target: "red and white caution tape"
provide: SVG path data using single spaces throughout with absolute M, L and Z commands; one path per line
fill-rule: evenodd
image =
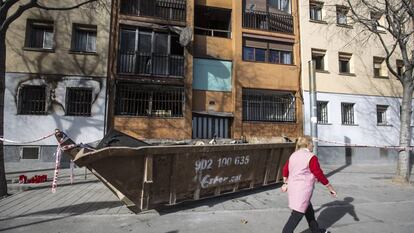
M 349 147 L 362 147 L 377 148 L 388 149 L 403 150 L 407 150 L 411 151 L 414 150 L 414 147 L 410 147 L 406 148 L 398 146 L 380 146 L 372 145 L 354 144 L 342 142 L 331 141 L 315 138 L 314 139 L 314 140 L 320 142 L 328 144 L 332 144 L 344 146 Z
M 58 145 L 55 155 L 55 166 L 54 175 L 52 183 L 52 193 L 55 193 L 56 191 L 57 185 L 57 181 L 60 165 L 61 154 L 62 152 L 60 145 Z
M 36 142 L 41 141 L 48 138 L 52 136 L 54 136 L 55 133 L 54 132 L 52 133 L 37 139 L 30 141 L 17 141 L 6 139 L 2 137 L 0 137 L 0 141 L 16 144 L 28 144 Z

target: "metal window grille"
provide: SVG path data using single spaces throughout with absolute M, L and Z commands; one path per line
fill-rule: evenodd
M 386 114 L 388 107 L 389 106 L 383 105 L 377 105 L 377 124 L 380 125 L 386 125 L 387 123 L 387 118 Z
M 215 136 L 219 138 L 229 138 L 230 134 L 229 125 L 230 127 L 230 119 L 228 118 L 222 117 L 208 116 L 196 115 L 192 117 L 192 139 L 209 139 Z
M 163 19 L 181 21 L 185 21 L 186 17 L 186 0 L 121 0 L 121 7 L 120 11 L 122 15 L 123 14 L 143 16 L 159 18 Z
M 184 93 L 184 89 L 180 87 L 154 86 L 144 85 L 133 83 L 118 83 L 116 91 L 116 105 L 115 110 L 117 115 L 142 116 L 165 117 L 183 117 Z
M 73 116 L 91 116 L 92 96 L 92 89 L 90 88 L 76 88 L 70 87 L 72 88 L 67 88 L 66 95 L 66 115 Z
M 322 101 L 318 101 L 317 104 L 317 115 L 318 123 L 323 124 L 327 124 L 328 122 L 328 102 Z
M 19 114 L 23 114 L 40 115 L 46 114 L 46 87 L 44 86 L 27 85 L 20 87 L 19 96 Z
M 285 13 L 275 13 L 253 10 L 248 10 L 246 9 L 243 13 L 243 27 L 268 31 L 276 32 L 289 33 L 293 33 L 294 30 L 293 25 L 293 16 L 289 14 Z
M 96 44 L 97 28 L 96 26 L 88 25 L 84 26 L 75 24 L 74 27 L 73 31 L 72 48 L 73 51 L 84 52 L 96 52 Z
M 355 124 L 354 117 L 354 103 L 341 103 L 341 110 L 342 124 L 347 125 L 353 125 Z
M 267 90 L 247 89 L 243 89 L 242 102 L 243 100 L 243 121 L 259 121 L 282 122 L 296 122 L 296 104 L 294 95 L 291 93 L 275 91 Z
M 26 46 L 31 48 L 48 49 L 53 49 L 54 43 L 54 29 L 53 22 L 41 22 L 30 20 L 29 19 L 27 26 L 27 30 Z
M 120 44 L 118 54 L 118 73 L 127 74 L 134 74 L 158 76 L 169 76 L 180 77 L 184 76 L 184 59 L 182 46 L 173 42 L 177 40 L 176 36 L 177 35 L 157 32 L 152 32 L 148 33 L 151 39 L 150 42 L 143 47 L 138 46 L 143 38 L 139 39 L 142 33 L 138 33 L 140 29 L 121 29 L 120 38 Z M 163 53 L 155 53 L 156 48 L 155 39 L 158 36 L 166 36 L 169 50 Z

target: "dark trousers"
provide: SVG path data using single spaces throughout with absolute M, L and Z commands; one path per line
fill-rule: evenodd
M 309 225 L 309 227 L 312 233 L 319 233 L 319 227 L 317 222 L 315 218 L 314 210 L 312 204 L 310 203 L 305 213 L 301 213 L 294 210 L 292 210 L 292 212 L 288 220 L 283 229 L 283 233 L 293 233 L 295 229 L 305 214 L 305 216 L 307 221 Z

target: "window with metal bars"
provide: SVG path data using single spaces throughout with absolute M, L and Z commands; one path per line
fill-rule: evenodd
M 71 116 L 91 116 L 92 96 L 92 89 L 90 88 L 85 88 L 71 87 L 66 89 L 66 115 Z
M 20 88 L 19 92 L 19 96 L 18 103 L 19 101 L 18 112 L 19 114 L 36 115 L 42 115 L 46 114 L 46 88 L 45 86 L 33 85 L 25 85 Z
M 377 110 L 377 124 L 380 125 L 387 125 L 387 113 L 386 115 L 388 107 L 387 105 L 378 105 L 376 106 Z
M 29 19 L 27 22 L 26 33 L 26 37 L 25 46 L 29 48 L 41 49 L 45 49 L 52 50 L 54 46 L 54 25 L 53 21 L 38 21 Z
M 342 124 L 347 125 L 353 125 L 355 124 L 354 113 L 354 103 L 341 103 L 341 110 Z
M 328 102 L 324 101 L 318 101 L 317 104 L 317 119 L 319 124 L 327 124 L 328 122 Z
M 243 121 L 259 121 L 282 122 L 296 122 L 296 114 L 295 97 L 293 93 L 287 92 L 282 92 L 270 90 L 247 89 L 243 89 L 242 99 L 243 103 Z
M 96 51 L 96 42 L 97 30 L 97 26 L 91 25 L 86 25 L 75 24 L 73 25 L 72 44 L 72 51 L 78 52 L 82 52 L 95 53 Z
M 164 117 L 183 117 L 184 91 L 183 87 L 161 86 L 144 85 L 133 83 L 118 83 L 116 91 L 116 102 L 115 111 L 116 115 L 141 116 Z

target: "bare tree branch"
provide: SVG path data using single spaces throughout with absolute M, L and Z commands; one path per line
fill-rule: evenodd
M 36 6 L 37 0 L 31 0 L 30 2 L 24 5 L 20 5 L 16 11 L 6 19 L 0 27 L 0 33 L 6 33 L 7 30 L 10 24 L 19 17 L 27 10 Z
M 36 7 L 44 10 L 53 11 L 59 11 L 70 10 L 75 9 L 87 4 L 98 1 L 99 0 L 86 0 L 82 2 L 81 3 L 66 7 L 50 7 L 39 4 L 36 0 Z

